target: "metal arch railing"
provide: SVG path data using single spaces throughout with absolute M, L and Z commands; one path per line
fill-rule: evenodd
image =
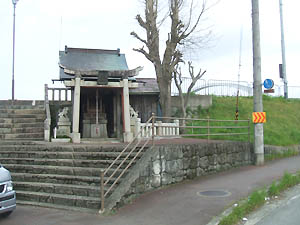
M 232 96 L 236 95 L 238 88 L 240 92 L 240 96 L 248 97 L 253 96 L 253 83 L 245 81 L 223 80 L 217 80 L 211 79 L 207 80 L 201 79 L 196 82 L 196 83 L 192 91 L 195 93 L 202 95 L 207 95 L 228 96 Z M 300 98 L 300 86 L 288 86 L 288 98 Z M 183 77 L 181 86 L 183 93 L 187 93 L 188 87 L 192 82 L 192 79 L 189 77 Z M 283 90 L 283 85 L 278 85 L 274 85 L 274 93 L 271 95 L 274 96 L 279 97 L 284 95 Z M 176 96 L 179 94 L 176 86 L 174 80 L 172 80 L 171 91 L 172 96 Z
M 209 79 L 210 80 L 199 79 L 194 86 L 192 91 L 195 93 L 203 95 L 213 95 L 228 96 L 232 96 L 236 95 L 237 90 L 239 89 L 242 96 L 252 96 L 253 94 L 253 87 L 252 83 L 244 81 L 239 81 L 241 82 L 230 80 L 219 80 Z M 188 86 L 192 83 L 192 79 L 187 77 L 183 77 L 181 87 L 183 91 L 183 93 L 186 93 L 188 89 Z M 172 83 L 171 89 L 172 95 L 178 95 L 178 91 L 176 86 L 175 85 L 173 80 Z

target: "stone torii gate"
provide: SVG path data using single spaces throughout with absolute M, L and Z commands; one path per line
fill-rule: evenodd
M 80 143 L 80 138 L 81 136 L 79 131 L 80 109 L 80 97 L 81 87 L 94 87 L 98 88 L 103 87 L 118 88 L 122 88 L 122 104 L 123 134 L 123 138 L 124 142 L 128 142 L 132 141 L 133 137 L 130 127 L 130 115 L 129 92 L 129 88 L 137 88 L 138 84 L 128 80 L 128 77 L 137 75 L 144 68 L 140 67 L 132 70 L 103 71 L 95 70 L 85 71 L 67 68 L 59 63 L 60 68 L 62 68 L 66 74 L 73 75 L 74 77 L 73 79 L 64 81 L 65 86 L 68 87 L 74 88 L 73 97 L 73 111 L 72 130 L 71 137 L 73 143 Z M 120 78 L 119 82 L 109 82 L 107 77 L 116 77 Z M 98 77 L 98 81 L 91 80 L 87 80 L 83 79 L 89 77 Z M 95 114 L 98 115 L 98 113 Z

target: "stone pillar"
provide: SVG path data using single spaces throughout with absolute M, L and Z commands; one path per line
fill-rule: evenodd
M 121 116 L 120 116 L 122 113 L 122 108 L 121 103 L 122 105 L 121 101 L 122 103 L 121 99 L 121 95 L 119 91 L 118 91 L 116 95 L 116 122 L 117 138 L 120 138 L 120 140 L 122 136 L 122 132 L 123 130 L 121 124 Z
M 175 134 L 173 135 L 179 136 L 180 134 L 180 130 L 179 126 L 180 126 L 179 120 L 174 120 L 175 126 L 176 127 L 175 130 Z
M 158 137 L 163 136 L 162 129 L 162 121 L 157 121 L 158 127 L 157 131 L 158 129 L 157 135 L 160 136 Z
M 132 141 L 133 137 L 133 135 L 130 128 L 130 112 L 129 95 L 128 78 L 124 78 L 123 81 L 123 109 L 124 117 L 123 115 L 124 121 L 123 120 L 124 126 L 124 130 L 123 132 L 124 142 L 128 142 Z
M 141 137 L 140 130 L 141 132 L 141 119 L 140 118 L 136 118 L 135 130 L 136 134 L 134 134 L 138 136 L 137 137 L 139 140 Z
M 73 106 L 73 114 L 72 129 L 72 133 L 71 135 L 73 144 L 74 143 L 80 143 L 79 123 L 80 111 L 80 84 L 81 82 L 80 73 L 77 73 L 75 77 L 75 81 L 74 94 L 73 99 L 74 97 Z
M 44 141 L 50 142 L 51 138 L 50 131 L 51 119 L 45 119 L 44 124 Z

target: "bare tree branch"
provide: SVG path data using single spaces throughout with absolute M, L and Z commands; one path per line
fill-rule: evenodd
M 184 103 L 185 109 L 187 106 L 189 101 L 190 95 L 190 94 L 192 91 L 192 90 L 199 79 L 201 79 L 206 72 L 207 71 L 202 72 L 201 68 L 199 72 L 200 73 L 198 73 L 195 78 L 194 71 L 194 67 L 192 66 L 192 62 L 190 61 L 188 62 L 189 68 L 189 72 L 190 76 L 192 79 L 192 81 L 188 88 L 187 93 L 185 97 Z
M 137 52 L 142 53 L 149 61 L 153 62 L 153 60 L 150 54 L 145 51 L 143 47 L 138 49 L 134 48 L 133 50 Z
M 135 38 L 142 42 L 146 45 L 148 45 L 147 41 L 139 37 L 135 32 L 131 32 L 130 35 L 134 36 Z
M 136 18 L 137 22 L 138 20 L 139 25 L 145 29 L 147 29 L 147 25 L 145 21 L 144 23 L 144 21 L 140 15 L 137 15 Z

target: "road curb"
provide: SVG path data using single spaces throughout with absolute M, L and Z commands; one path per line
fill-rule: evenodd
M 267 202 L 261 207 L 249 215 L 247 217 L 247 221 L 243 223 L 239 223 L 241 224 L 246 225 L 254 225 L 261 221 L 264 217 L 268 216 L 272 211 L 289 203 L 289 201 L 293 200 L 295 196 L 296 196 L 300 197 L 300 184 L 297 185 L 283 192 L 279 198 L 276 198 L 272 199 L 268 202 Z M 220 215 L 213 218 L 207 225 L 218 225 L 223 217 L 227 216 L 231 213 L 235 206 L 233 205 L 227 209 L 221 214 Z

